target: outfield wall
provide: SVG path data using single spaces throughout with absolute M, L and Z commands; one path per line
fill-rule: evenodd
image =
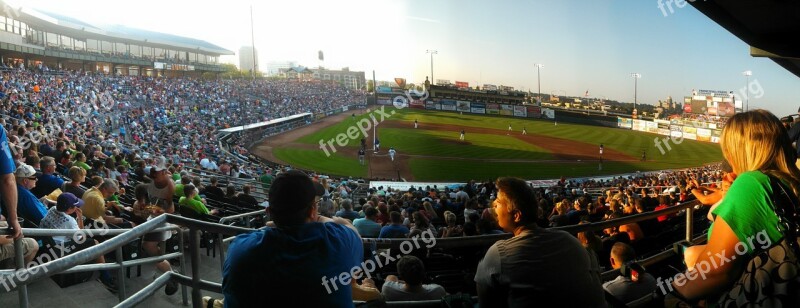
M 557 122 L 627 129 L 677 138 L 682 138 L 704 142 L 718 143 L 722 128 L 715 123 L 686 120 L 649 120 L 625 118 L 615 115 L 605 115 L 567 111 L 547 108 L 531 105 L 518 105 L 476 102 L 448 99 L 441 99 L 436 98 L 429 100 L 408 100 L 408 107 L 414 109 L 466 113 L 478 115 L 487 115 L 520 118 L 545 119 Z M 377 105 L 391 105 L 393 101 L 386 99 L 382 100 L 378 99 Z

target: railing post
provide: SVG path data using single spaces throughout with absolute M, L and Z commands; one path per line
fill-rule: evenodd
M 180 268 L 181 274 L 185 275 L 186 271 L 185 266 L 185 251 L 184 234 L 184 230 L 181 228 L 178 233 L 179 239 L 179 245 L 180 245 L 179 249 L 181 254 L 179 258 L 180 262 Z M 182 300 L 184 306 L 188 305 L 188 301 L 187 286 L 182 284 L 181 285 Z
M 686 232 L 685 239 L 686 241 L 691 243 L 693 239 L 693 215 L 694 207 L 689 207 L 685 209 L 686 213 Z
M 190 239 L 192 279 L 192 306 L 198 308 L 202 307 L 202 300 L 201 289 L 198 287 L 200 282 L 199 264 L 200 262 L 199 252 L 200 240 L 199 231 L 191 226 L 189 230 L 190 234 Z
M 117 283 L 118 291 L 118 297 L 120 302 L 122 302 L 126 299 L 125 290 L 125 268 L 123 264 L 124 261 L 123 256 L 122 246 L 116 248 L 115 252 L 118 265 L 119 265 L 117 276 L 118 276 L 118 285 Z
M 15 259 L 15 264 L 18 271 L 25 268 L 24 261 L 23 245 L 22 238 L 14 239 Z M 30 307 L 29 306 L 27 287 L 27 284 L 20 284 L 17 290 L 19 299 L 19 307 L 24 308 Z
M 225 257 L 225 252 L 224 248 L 225 244 L 223 241 L 224 237 L 222 233 L 218 233 L 217 236 L 216 242 L 217 242 L 219 246 L 220 266 L 220 270 L 224 269 Z

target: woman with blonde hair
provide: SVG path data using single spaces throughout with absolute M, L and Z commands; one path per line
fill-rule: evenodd
M 439 234 L 440 234 L 442 238 L 453 237 L 459 237 L 463 236 L 463 231 L 461 226 L 457 225 L 457 216 L 453 212 L 449 211 L 445 211 L 444 215 L 447 226 L 443 227 L 439 230 Z
M 797 224 L 795 213 L 800 182 L 800 172 L 795 165 L 796 155 L 784 127 L 777 117 L 764 110 L 755 110 L 737 114 L 730 118 L 723 130 L 720 142 L 723 156 L 730 164 L 737 177 L 721 202 L 712 212 L 714 221 L 708 232 L 707 245 L 696 247 L 696 253 L 685 254 L 684 258 L 689 269 L 680 285 L 677 280 L 666 287 L 676 299 L 687 302 L 703 300 L 722 307 L 756 305 L 791 307 L 799 307 L 800 283 L 798 276 Z M 702 269 L 703 279 L 691 279 L 698 278 L 695 268 Z

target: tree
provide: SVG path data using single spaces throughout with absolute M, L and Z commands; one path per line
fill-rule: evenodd
M 374 85 L 373 80 L 367 80 L 366 91 L 369 92 L 374 92 L 375 88 Z

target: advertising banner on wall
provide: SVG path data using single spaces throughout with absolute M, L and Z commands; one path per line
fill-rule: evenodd
M 697 128 L 697 140 L 699 141 L 710 142 L 711 140 L 711 130 L 709 129 L 701 128 Z
M 513 115 L 513 106 L 511 105 L 501 104 L 500 107 L 501 107 L 500 112 L 501 115 L 505 115 L 509 116 Z
M 426 101 L 425 107 L 429 110 L 436 110 L 441 108 L 436 108 L 440 105 L 436 102 L 432 101 L 428 100 L 430 101 Z
M 441 110 L 450 111 L 455 111 L 456 109 L 456 101 L 454 100 L 447 100 L 443 99 L 440 103 L 441 107 Z
M 485 114 L 486 112 L 486 104 L 484 103 L 472 102 L 470 106 L 471 112 L 472 113 L 481 114 Z
M 697 137 L 695 133 L 688 133 L 684 132 L 683 134 L 683 138 L 693 140 L 697 140 Z
M 677 131 L 673 130 L 670 132 L 670 136 L 673 137 L 678 138 L 682 138 L 683 136 L 683 132 L 681 131 Z
M 642 120 L 635 119 L 633 120 L 632 121 L 632 130 L 639 131 L 646 131 L 646 121 Z
M 500 105 L 495 103 L 490 103 L 486 104 L 486 113 L 489 114 L 498 115 L 500 112 Z
M 455 81 L 455 84 L 457 88 L 469 88 L 469 83 L 467 82 L 459 81 Z
M 618 117 L 618 127 L 623 128 L 631 129 L 632 127 L 632 120 L 628 118 L 624 118 Z
M 660 135 L 669 136 L 670 134 L 670 130 L 668 129 L 662 128 L 658 128 L 658 134 Z
M 527 109 L 525 106 L 521 106 L 517 105 L 519 106 L 514 106 L 514 116 L 521 117 L 526 117 L 527 113 Z
M 410 103 L 410 107 L 416 109 L 425 109 L 425 105 L 424 101 L 420 100 L 412 100 Z
M 470 102 L 468 101 L 457 101 L 457 111 L 464 112 L 470 112 Z
M 647 127 L 646 128 L 647 132 L 653 133 L 657 133 L 658 131 L 658 123 L 649 121 L 647 121 L 646 124 Z
M 697 133 L 697 128 L 689 126 L 685 126 L 684 125 L 683 130 L 684 133 L 695 134 Z
M 541 107 L 537 106 L 527 106 L 527 117 L 532 118 L 540 118 L 541 116 Z
M 555 114 L 554 110 L 545 108 L 543 108 L 542 111 L 542 116 L 545 118 L 549 119 L 553 119 L 555 118 Z

